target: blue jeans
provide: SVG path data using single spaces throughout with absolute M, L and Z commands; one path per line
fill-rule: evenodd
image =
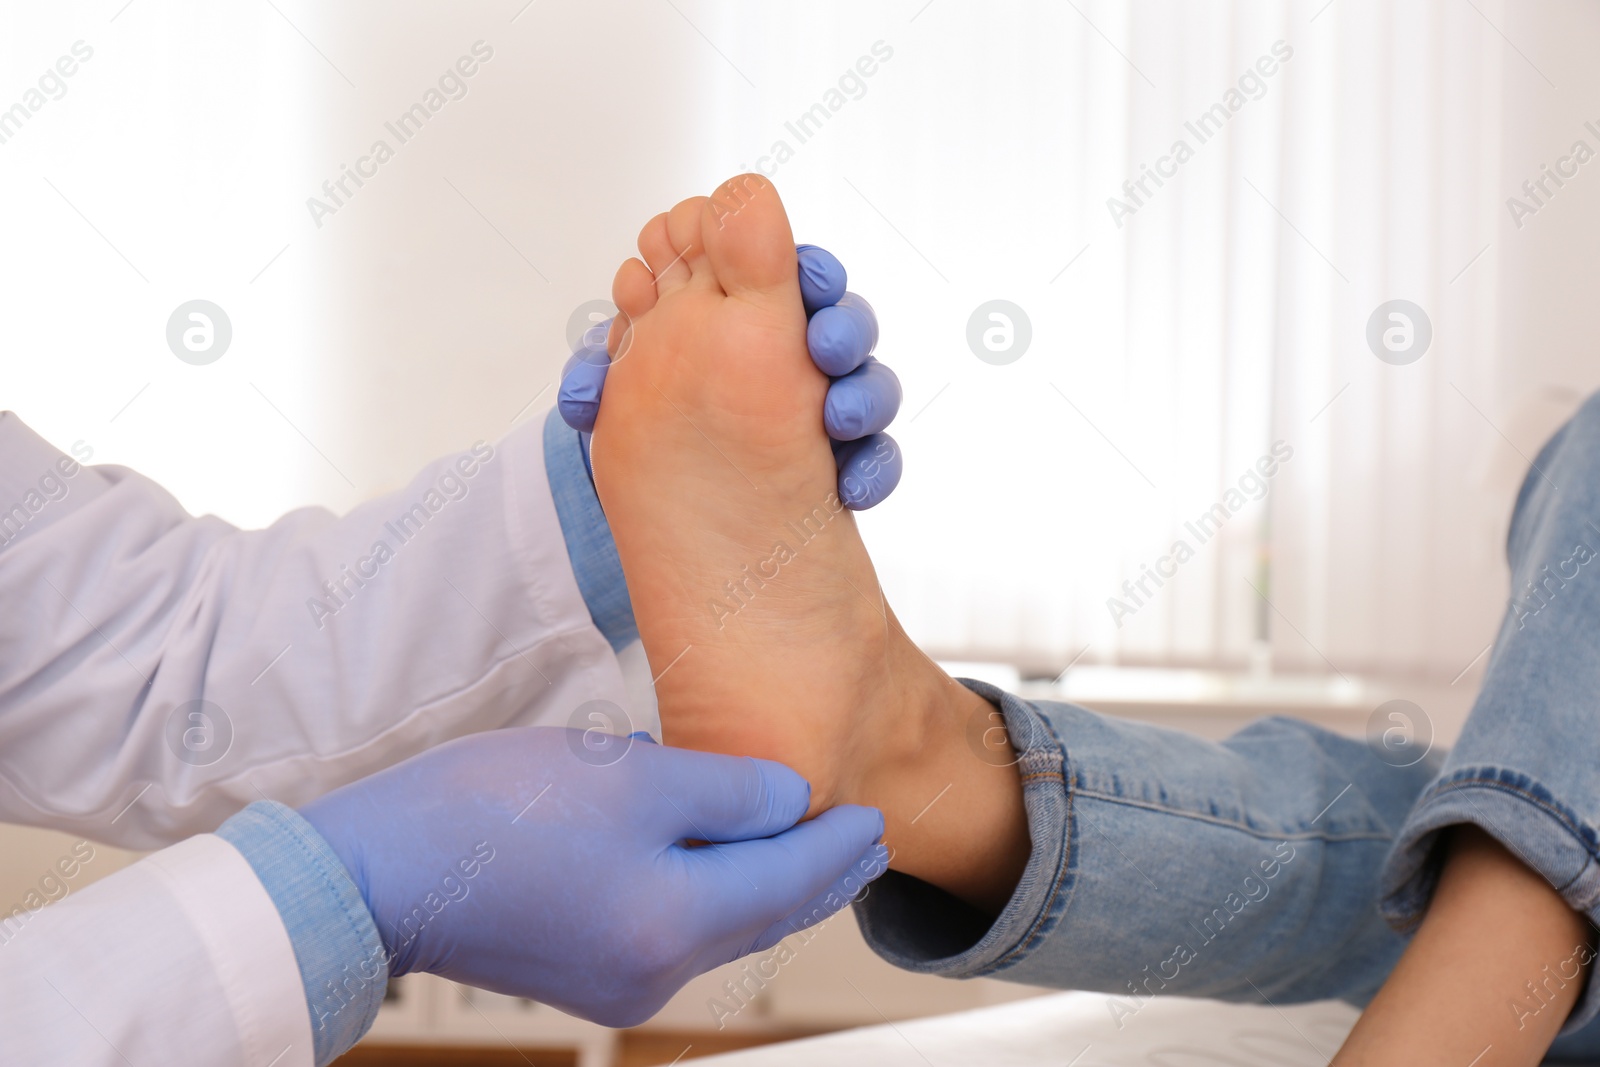
M 1476 824 L 1550 881 L 1575 910 L 1600 921 L 1600 399 L 1597 395 L 1544 447 L 1520 490 L 1507 544 L 1514 586 L 1481 691 L 1456 748 L 1403 767 L 1376 747 L 1286 717 L 1258 721 L 1219 744 L 1160 727 L 1114 719 L 1069 704 L 1025 701 L 978 682 L 965 683 L 1000 706 L 1019 762 L 1034 851 L 1010 905 L 993 921 L 925 883 L 893 872 L 855 908 L 861 927 L 878 954 L 906 969 L 955 977 L 991 975 L 1026 983 L 1111 993 L 1107 1009 L 1121 1025 L 1134 1025 L 1142 1005 L 1158 993 L 1277 1003 L 1336 998 L 1364 1006 L 1385 980 L 1426 908 L 1440 867 L 1440 831 L 1452 825 Z M 1600 1054 L 1600 991 L 1593 982 L 1567 1021 L 1552 1057 Z M 1536 1011 L 1540 1002 L 1530 994 L 1521 1011 Z

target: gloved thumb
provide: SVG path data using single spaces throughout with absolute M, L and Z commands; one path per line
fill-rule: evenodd
M 651 778 L 663 801 L 658 807 L 663 829 L 672 840 L 690 838 L 714 842 L 730 842 L 770 837 L 790 828 L 806 814 L 810 800 L 810 785 L 789 767 L 772 761 L 662 747 L 655 750 Z

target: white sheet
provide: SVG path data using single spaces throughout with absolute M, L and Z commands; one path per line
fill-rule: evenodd
M 1324 1067 L 1359 1015 L 1353 1007 L 1336 1001 L 1285 1007 L 1238 1005 L 1175 997 L 1150 1000 L 1133 1013 L 1114 1018 L 1112 1007 L 1132 1002 L 1090 993 L 1062 993 L 956 1014 L 882 1025 L 704 1059 L 705 1067 L 852 1067 L 1145 1067 Z

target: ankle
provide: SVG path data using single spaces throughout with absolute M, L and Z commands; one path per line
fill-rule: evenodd
M 927 881 L 990 913 L 998 913 L 1009 898 L 1032 851 L 1019 774 L 996 707 L 950 677 L 912 643 L 890 613 L 880 701 L 872 713 L 880 718 L 877 747 L 867 757 L 846 801 L 875 805 L 884 811 L 893 868 Z

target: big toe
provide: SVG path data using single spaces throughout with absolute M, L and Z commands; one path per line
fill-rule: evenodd
M 798 273 L 793 238 L 787 214 L 773 184 L 761 175 L 745 173 L 722 184 L 705 203 L 702 228 L 706 251 L 723 290 L 731 296 L 778 292 L 789 286 L 798 291 Z

